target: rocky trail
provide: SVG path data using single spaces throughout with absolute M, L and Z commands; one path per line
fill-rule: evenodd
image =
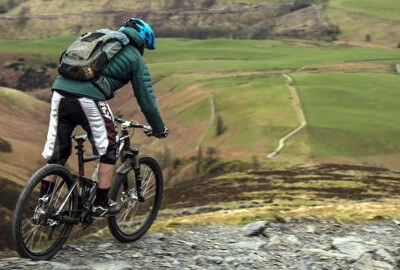
M 322 269 L 337 270 L 352 269 L 356 270 L 391 269 L 400 269 L 400 228 L 396 220 L 378 220 L 359 223 L 344 224 L 336 220 L 320 220 L 312 218 L 302 219 L 285 218 L 278 222 L 270 222 L 260 221 L 248 224 L 244 227 L 236 227 L 225 225 L 201 226 L 186 226 L 155 233 L 148 233 L 141 239 L 133 243 L 120 243 L 111 238 L 101 238 L 91 237 L 67 244 L 51 262 L 45 261 L 33 261 L 14 257 L 0 260 L 0 269 L 114 269 L 267 269 L 298 269 L 303 270 Z

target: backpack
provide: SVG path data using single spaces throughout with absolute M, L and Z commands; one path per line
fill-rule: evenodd
M 101 29 L 96 32 L 89 32 L 84 34 L 73 42 L 63 53 L 60 58 L 60 64 L 58 68 L 59 74 L 68 78 L 83 81 L 92 81 L 103 93 L 107 99 L 111 98 L 113 94 L 108 83 L 101 74 L 102 70 L 106 67 L 112 57 L 116 55 L 123 47 L 129 43 L 128 37 L 123 33 L 107 29 Z

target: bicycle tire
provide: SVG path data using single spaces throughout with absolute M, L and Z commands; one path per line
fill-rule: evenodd
M 139 163 L 142 170 L 142 166 L 148 166 L 151 170 L 154 176 L 155 191 L 154 202 L 150 202 L 151 206 L 150 211 L 143 222 L 138 229 L 136 229 L 132 232 L 124 232 L 121 225 L 121 222 L 119 222 L 119 218 L 122 212 L 116 216 L 108 217 L 108 226 L 111 233 L 116 239 L 122 242 L 131 242 L 136 240 L 143 236 L 150 228 L 157 216 L 161 203 L 162 199 L 163 187 L 163 178 L 162 171 L 158 163 L 155 159 L 148 156 L 139 156 Z M 125 191 L 124 181 L 128 181 L 128 173 L 122 174 L 118 173 L 116 176 L 110 189 L 110 197 L 112 200 L 116 200 L 121 191 Z M 147 180 L 143 178 L 143 182 L 142 186 L 144 186 Z M 153 181 L 149 179 L 148 181 Z
M 28 217 L 33 215 L 27 212 L 34 208 L 27 206 L 31 203 L 37 203 L 38 200 L 35 201 L 35 196 L 39 197 L 35 189 L 44 177 L 53 175 L 59 177 L 60 177 L 62 183 L 66 183 L 66 194 L 68 194 L 72 187 L 73 183 L 73 179 L 71 173 L 63 166 L 55 164 L 50 164 L 39 169 L 29 180 L 19 196 L 13 216 L 12 225 L 12 236 L 15 248 L 20 256 L 24 258 L 29 258 L 35 260 L 48 260 L 57 254 L 67 240 L 68 236 L 72 229 L 73 225 L 71 224 L 61 224 L 62 228 L 61 228 L 60 236 L 55 239 L 54 243 L 50 245 L 50 247 L 43 251 L 36 252 L 24 242 L 28 240 L 24 238 L 24 226 L 32 226 L 33 228 L 42 226 L 43 230 L 50 229 L 52 235 L 55 229 L 49 226 L 43 225 L 42 224 L 36 225 L 31 221 L 33 219 L 24 219 L 25 214 Z M 69 200 L 67 200 L 69 208 L 69 216 L 75 218 L 78 205 L 78 195 L 76 189 L 71 194 Z M 56 205 L 59 200 L 60 196 L 64 190 L 64 184 L 60 184 L 60 188 L 55 190 L 60 190 L 60 194 L 54 204 Z M 54 191 L 51 195 L 49 205 L 53 200 Z M 42 239 L 44 232 L 40 232 L 40 239 Z M 32 238 L 33 240 L 36 235 L 33 235 Z M 62 197 L 60 201 L 64 201 Z M 25 222 L 23 227 L 23 221 Z

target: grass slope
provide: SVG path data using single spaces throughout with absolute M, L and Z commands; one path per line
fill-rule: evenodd
M 38 100 L 16 90 L 0 87 L 0 124 L 2 128 L 0 130 L 0 138 L 8 142 L 11 146 L 12 151 L 0 152 L 0 177 L 11 180 L 23 185 L 30 176 L 43 162 L 40 154 L 47 134 L 49 104 Z
M 354 157 L 390 154 L 400 154 L 400 139 L 398 135 L 398 128 L 400 121 L 398 110 L 400 103 L 400 94 L 398 90 L 398 75 L 391 74 L 327 73 L 318 74 L 300 73 L 294 75 L 295 81 L 299 91 L 304 110 L 308 123 L 307 127 L 313 156 L 317 157 L 326 156 L 350 156 Z
M 400 38 L 400 20 L 398 15 L 400 8 L 400 2 L 396 0 L 375 1 L 371 0 L 330 0 L 326 14 L 331 22 L 339 26 L 341 30 L 340 40 L 350 42 L 356 42 L 358 43 L 366 41 L 366 35 L 369 35 L 373 44 L 395 47 L 397 46 Z

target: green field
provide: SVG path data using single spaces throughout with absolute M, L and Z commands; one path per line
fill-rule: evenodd
M 297 40 L 231 40 L 221 39 L 199 40 L 177 39 L 158 39 L 158 48 L 154 52 L 146 51 L 144 58 L 150 69 L 161 109 L 168 125 L 178 132 L 172 133 L 168 145 L 177 156 L 193 156 L 200 139 L 204 136 L 203 147 L 214 147 L 218 149 L 220 156 L 249 159 L 253 155 L 264 157 L 278 146 L 278 140 L 299 125 L 299 117 L 284 74 L 293 73 L 309 126 L 288 140 L 280 156 L 286 159 L 340 156 L 354 158 L 365 156 L 399 154 L 399 141 L 396 131 L 398 120 L 396 109 L 396 83 L 398 75 L 384 73 L 394 73 L 393 64 L 399 61 L 398 50 L 337 45 L 331 43 Z M 57 63 L 59 55 L 75 37 L 64 37 L 22 42 L 12 41 L 0 41 L 0 52 L 10 55 L 35 55 Z M 118 95 L 113 103 L 114 111 L 130 117 L 140 117 L 131 106 L 126 106 L 127 95 Z M 147 141 L 145 150 L 160 149 L 162 141 Z M 224 131 L 220 136 L 216 135 L 217 117 L 222 118 Z M 215 116 L 209 130 L 207 127 L 211 118 L 211 95 L 214 99 Z M 296 72 L 300 67 L 305 70 Z
M 339 8 L 344 9 L 350 11 L 357 12 L 387 20 L 391 20 L 396 21 L 400 23 L 399 10 L 400 12 L 400 1 L 396 0 L 383 0 L 379 1 L 373 0 L 330 0 L 330 6 Z
M 307 73 L 294 74 L 295 83 L 298 88 L 306 117 L 308 121 L 308 131 L 311 145 L 312 155 L 317 156 L 369 156 L 399 153 L 400 139 L 399 133 L 400 119 L 399 107 L 400 103 L 400 94 L 398 90 L 398 84 L 399 76 L 390 74 L 328 73 L 315 74 Z

